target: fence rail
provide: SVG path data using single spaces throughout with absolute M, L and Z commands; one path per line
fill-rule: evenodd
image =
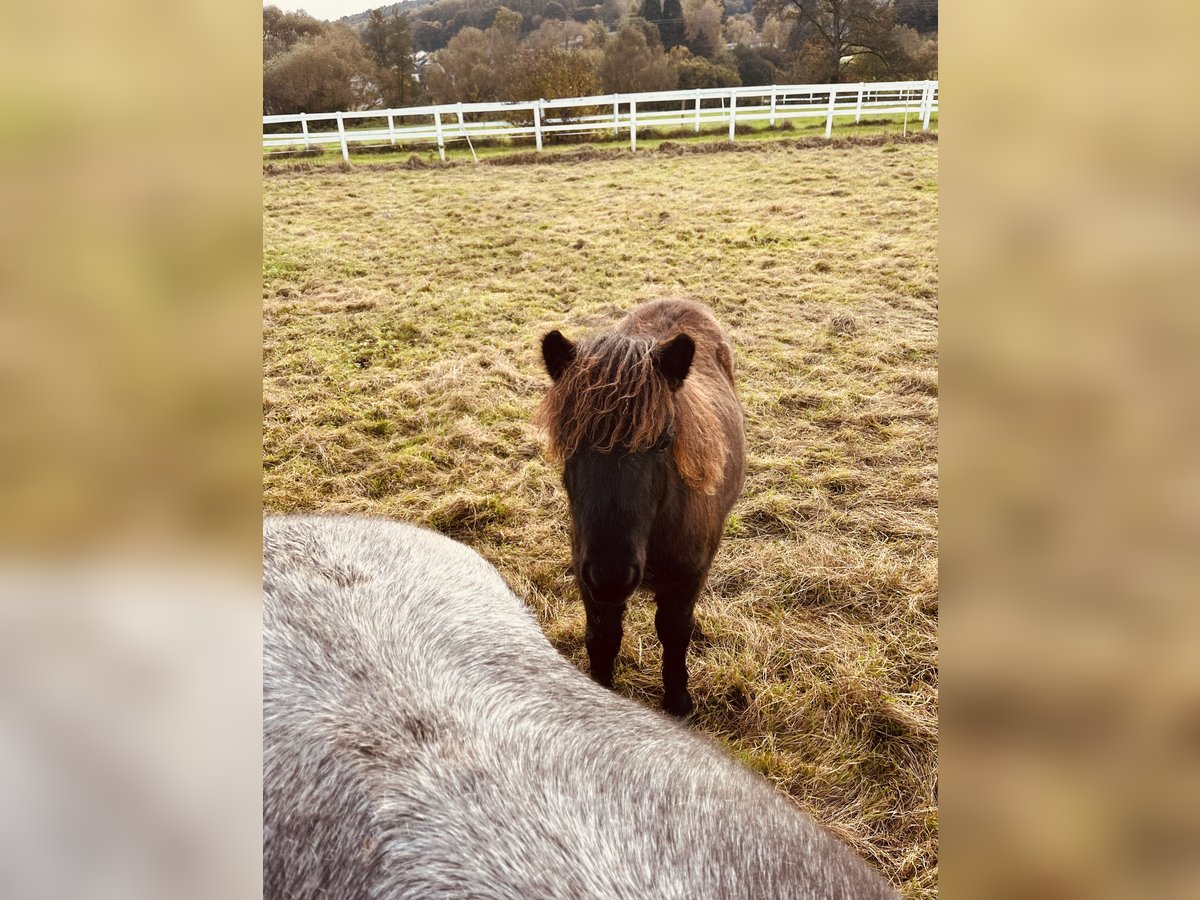
M 631 150 L 637 149 L 638 128 L 691 127 L 698 133 L 706 125 L 728 125 L 728 140 L 734 141 L 738 123 L 766 121 L 770 125 L 796 118 L 825 118 L 825 136 L 830 138 L 835 118 L 853 116 L 858 123 L 864 115 L 913 115 L 927 131 L 932 113 L 938 111 L 938 81 L 902 81 L 846 84 L 775 85 L 634 93 L 503 103 L 461 103 L 393 109 L 263 116 L 263 149 L 339 144 L 343 158 L 348 161 L 350 143 L 435 143 L 443 160 L 447 143 L 504 137 L 533 137 L 537 151 L 542 150 L 544 136 L 558 134 L 628 133 Z M 336 123 L 336 131 L 310 130 L 310 123 Z M 274 130 L 295 125 L 300 130 Z

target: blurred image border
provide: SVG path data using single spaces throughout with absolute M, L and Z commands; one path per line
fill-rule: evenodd
M 26 836 L 0 881 L 47 896 L 82 896 L 101 887 L 133 896 L 252 895 L 259 890 L 259 570 L 261 507 L 261 17 L 257 6 L 188 2 L 20 6 L 0 36 L 4 140 L 0 144 L 0 349 L 3 644 L 0 835 Z M 942 627 L 942 872 L 950 897 L 1187 897 L 1200 891 L 1200 684 L 1197 647 L 1198 416 L 1200 123 L 1187 109 L 1200 13 L 1183 3 L 956 4 L 947 7 L 939 35 L 942 175 L 942 569 L 947 590 Z

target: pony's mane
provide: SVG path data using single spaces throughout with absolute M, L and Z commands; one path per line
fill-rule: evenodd
M 675 335 L 662 339 L 632 337 L 612 331 L 580 342 L 575 357 L 544 396 L 534 419 L 547 433 L 549 455 L 559 463 L 584 448 L 604 453 L 649 451 L 668 427 L 674 427 L 672 454 L 681 477 L 693 488 L 711 495 L 721 481 L 728 449 L 723 430 L 711 403 L 704 396 L 695 371 L 674 391 L 654 364 L 654 350 Z

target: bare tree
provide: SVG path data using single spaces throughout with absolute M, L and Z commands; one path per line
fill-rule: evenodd
M 792 19 L 795 23 L 792 34 L 801 55 L 812 60 L 813 75 L 823 80 L 839 81 L 844 59 L 862 54 L 874 56 L 889 69 L 895 67 L 899 50 L 895 36 L 896 24 L 892 0 L 759 0 L 755 12 Z

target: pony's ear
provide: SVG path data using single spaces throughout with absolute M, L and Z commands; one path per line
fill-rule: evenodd
M 574 360 L 576 353 L 576 346 L 567 339 L 557 330 L 553 330 L 545 335 L 542 340 L 542 355 L 547 370 L 553 381 L 557 381 L 568 366 Z
M 695 351 L 695 344 L 688 334 L 682 333 L 654 350 L 654 362 L 657 369 L 664 377 L 672 390 L 676 390 L 681 386 L 688 375 Z

